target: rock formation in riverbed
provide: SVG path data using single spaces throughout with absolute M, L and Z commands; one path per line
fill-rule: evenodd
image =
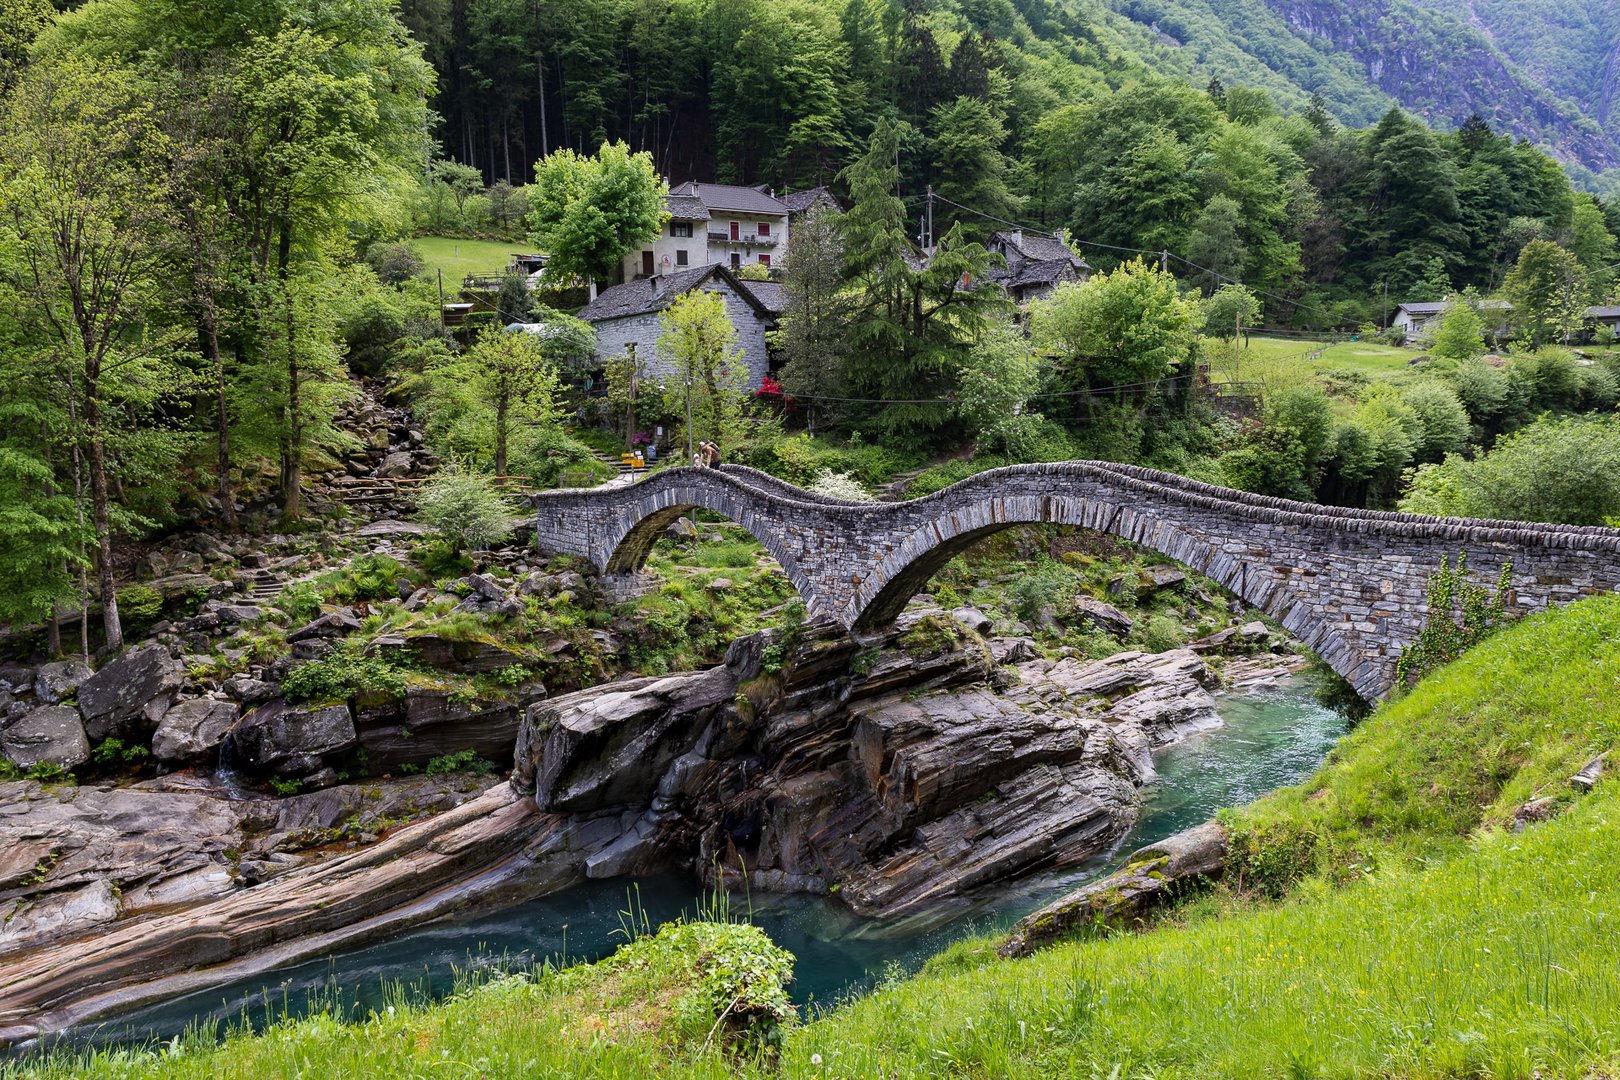
M 1040 868 L 1077 863 L 1109 850 L 1137 819 L 1139 786 L 1153 776 L 1151 750 L 1219 722 L 1210 691 L 1216 680 L 1202 659 L 1185 649 L 1152 656 L 1126 652 L 1102 661 L 1036 659 L 1026 640 L 982 638 L 941 612 L 909 614 L 879 637 L 860 639 L 824 631 L 799 645 L 788 663 L 766 635 L 739 641 L 723 666 L 708 671 L 624 682 L 531 705 L 520 738 L 512 782 L 546 812 L 630 821 L 619 840 L 584 863 L 590 877 L 607 877 L 681 865 L 771 891 L 834 891 L 861 914 L 891 915 L 960 895 L 975 887 Z

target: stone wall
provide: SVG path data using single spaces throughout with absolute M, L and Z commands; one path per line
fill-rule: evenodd
M 1318 506 L 1233 491 L 1138 467 L 1093 461 L 1013 466 L 980 474 L 925 498 L 897 503 L 854 503 L 815 496 L 749 469 L 672 469 L 619 489 L 547 493 L 536 498 L 538 541 L 543 550 L 583 555 L 607 574 L 637 571 L 664 527 L 695 506 L 714 510 L 741 524 L 763 543 L 799 591 L 811 613 L 857 629 L 887 623 L 948 559 L 993 532 L 1024 523 L 1061 523 L 1109 533 L 1162 553 L 1213 579 L 1273 617 L 1371 699 L 1389 690 L 1399 654 L 1423 626 L 1428 578 L 1442 559 L 1466 550 L 1472 570 L 1482 582 L 1494 581 L 1504 561 L 1514 564 L 1509 608 L 1518 614 L 1620 587 L 1620 530 L 1423 516 Z
M 596 357 L 601 360 L 624 354 L 629 343 L 634 342 L 642 373 L 656 382 L 673 375 L 674 367 L 658 355 L 656 344 L 662 332 L 660 313 L 647 313 L 623 318 L 600 321 L 592 325 L 596 334 Z M 750 391 L 758 389 L 769 369 L 765 324 L 751 306 L 729 287 L 709 289 L 723 297 L 728 315 L 737 332 L 735 347 L 748 371 L 747 387 Z

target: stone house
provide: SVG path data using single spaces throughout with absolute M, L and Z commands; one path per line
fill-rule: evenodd
M 1085 282 L 1094 269 L 1070 248 L 1062 235 L 1048 235 L 1015 230 L 993 232 L 985 247 L 1006 259 L 1006 268 L 992 271 L 988 278 L 1004 289 L 1012 300 L 1017 302 L 1046 297 L 1062 282 Z
M 662 332 L 661 315 L 677 298 L 695 289 L 720 294 L 737 335 L 734 343 L 748 371 L 747 387 L 757 390 L 768 370 L 767 331 L 775 328 L 775 318 L 757 296 L 725 266 L 714 264 L 632 280 L 606 289 L 576 314 L 594 327 L 597 363 L 626 353 L 634 343 L 639 371 L 655 380 L 673 373 L 674 367 L 658 355 L 657 342 Z

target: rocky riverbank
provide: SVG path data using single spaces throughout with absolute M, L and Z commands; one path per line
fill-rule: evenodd
M 814 626 L 792 635 L 760 634 L 736 642 L 725 664 L 703 671 L 625 680 L 533 703 L 520 725 L 513 780 L 482 790 L 466 776 L 344 784 L 289 798 L 241 797 L 189 772 L 129 786 L 54 786 L 31 781 L 0 786 L 1 900 L 13 906 L 0 945 L 0 1040 L 24 1039 L 96 1016 L 365 942 L 471 904 L 496 904 L 552 891 L 583 880 L 678 866 L 760 890 L 833 892 L 863 914 L 894 915 L 947 902 L 991 881 L 1088 858 L 1115 845 L 1133 821 L 1155 748 L 1214 723 L 1215 673 L 1196 652 L 1125 653 L 1100 661 L 1038 659 L 1028 639 L 986 636 L 972 611 L 912 613 L 883 635 L 862 640 Z

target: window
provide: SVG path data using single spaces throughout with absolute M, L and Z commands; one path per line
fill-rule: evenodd
M 672 221 L 670 224 L 670 236 L 674 238 L 691 238 L 693 234 L 693 230 L 692 223 L 688 221 Z
M 770 224 L 766 222 L 760 222 L 758 225 L 758 235 L 763 236 L 768 236 L 771 234 L 770 229 Z
M 771 263 L 771 258 L 769 254 L 760 254 L 758 257 L 758 263 L 768 267 Z
M 729 222 L 730 232 L 730 239 L 734 242 L 740 240 L 740 223 L 735 221 Z
M 688 252 L 683 249 L 676 251 L 675 256 L 676 265 L 681 266 L 688 266 Z

